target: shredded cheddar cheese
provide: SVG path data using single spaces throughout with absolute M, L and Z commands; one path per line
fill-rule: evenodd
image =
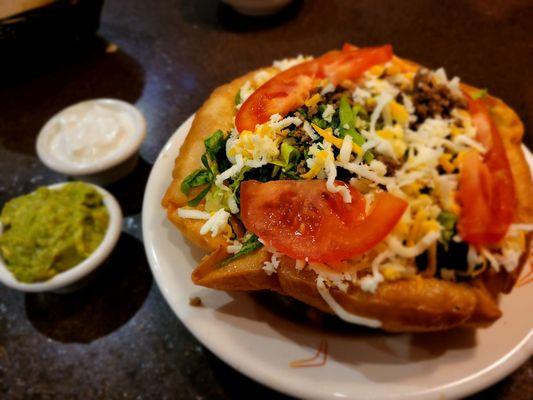
M 327 141 L 329 142 L 339 149 L 341 149 L 343 145 L 343 139 L 334 136 L 332 132 L 331 128 L 323 129 L 312 123 L 311 125 L 315 131 Z M 362 157 L 363 153 L 362 147 L 355 143 L 352 143 L 352 151 L 358 155 Z

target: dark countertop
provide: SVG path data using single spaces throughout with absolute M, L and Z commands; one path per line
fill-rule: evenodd
M 111 96 L 135 103 L 147 116 L 149 132 L 141 151 L 142 160 L 132 175 L 108 188 L 119 198 L 126 217 L 120 242 L 109 263 L 89 286 L 71 295 L 25 294 L 0 287 L 0 398 L 54 398 L 221 399 L 246 398 L 271 399 L 286 398 L 247 379 L 221 362 L 193 338 L 168 307 L 152 278 L 143 250 L 140 225 L 142 195 L 151 165 L 168 137 L 202 102 L 215 87 L 254 68 L 270 64 L 272 60 L 302 53 L 318 54 L 349 41 L 361 45 L 393 43 L 396 53 L 433 67 L 444 66 L 450 75 L 459 75 L 466 82 L 489 89 L 516 109 L 527 127 L 533 127 L 533 30 L 533 4 L 527 0 L 491 2 L 469 0 L 400 2 L 392 0 L 300 1 L 275 18 L 254 20 L 240 17 L 214 0 L 177 1 L 106 0 L 97 42 L 59 53 L 47 53 L 28 63 L 1 58 L 16 67 L 0 75 L 0 205 L 11 197 L 32 191 L 36 186 L 61 181 L 65 178 L 48 170 L 36 158 L 33 140 L 42 124 L 58 110 L 82 99 Z M 533 396 L 533 359 L 513 374 L 474 398 L 529 399 Z M 118 51 L 106 52 L 107 41 L 117 44 Z M 525 141 L 531 146 L 533 137 L 530 133 Z

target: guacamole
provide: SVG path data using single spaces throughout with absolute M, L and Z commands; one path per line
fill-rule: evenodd
M 101 195 L 93 186 L 80 182 L 71 182 L 57 189 L 42 187 L 31 193 L 8 201 L 4 206 L 0 215 L 3 231 L 0 237 L 0 253 L 7 267 L 18 281 L 29 283 L 44 281 L 78 264 L 85 259 L 99 246 L 106 232 L 109 222 L 109 214 Z

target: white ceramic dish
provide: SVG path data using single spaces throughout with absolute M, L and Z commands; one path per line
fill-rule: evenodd
M 192 122 L 192 116 L 176 132 L 165 145 L 152 170 L 145 192 L 142 217 L 145 248 L 156 281 L 169 304 L 180 319 L 195 336 L 216 355 L 240 372 L 270 387 L 299 398 L 314 399 L 447 399 L 463 397 L 483 389 L 506 376 L 528 359 L 533 352 L 533 316 L 528 307 L 533 295 L 533 283 L 523 285 L 501 299 L 503 317 L 489 328 L 475 331 L 457 330 L 431 334 L 390 334 L 361 328 L 349 333 L 326 331 L 295 322 L 271 311 L 246 294 L 220 292 L 192 285 L 190 274 L 203 254 L 184 239 L 180 232 L 169 223 L 159 203 L 169 183 L 175 158 Z M 202 299 L 204 307 L 190 307 L 188 298 L 198 296 Z M 311 359 L 303 363 L 307 368 L 292 368 L 289 363 L 302 359 Z M 530 266 L 525 268 L 523 278 L 530 270 Z
M 19 282 L 6 267 L 0 255 L 0 281 L 7 286 L 20 291 L 29 292 L 68 291 L 78 286 L 75 286 L 90 274 L 105 261 L 115 246 L 120 236 L 122 224 L 122 211 L 117 201 L 111 193 L 100 187 L 93 185 L 101 194 L 110 216 L 108 229 L 101 243 L 89 257 L 76 266 L 55 276 L 51 279 L 47 281 L 35 283 L 27 283 Z M 59 183 L 61 184 L 50 185 L 50 189 L 59 188 L 66 183 Z
M 38 156 L 47 167 L 53 170 L 72 177 L 97 184 L 104 185 L 115 181 L 123 177 L 133 170 L 138 159 L 138 151 L 146 135 L 146 121 L 143 115 L 135 106 L 122 100 L 104 98 L 84 101 L 70 106 L 62 110 L 52 117 L 43 127 L 39 133 L 36 143 L 36 149 Z M 111 155 L 96 163 L 89 165 L 77 165 L 56 157 L 50 149 L 50 141 L 57 128 L 59 118 L 77 107 L 84 106 L 88 104 L 99 104 L 105 106 L 111 106 L 129 116 L 133 129 L 130 133 L 130 138 L 123 143 L 119 149 Z

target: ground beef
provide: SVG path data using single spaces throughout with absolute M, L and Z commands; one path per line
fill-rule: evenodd
M 295 138 L 297 143 L 295 147 L 301 147 L 299 146 L 305 144 L 309 145 L 312 141 L 312 140 L 308 134 L 303 130 L 303 124 L 293 130 L 289 133 L 289 137 L 291 137 Z
M 296 168 L 296 172 L 300 175 L 305 174 L 308 170 L 306 162 L 303 158 L 299 163 Z
M 420 68 L 414 79 L 413 100 L 415 111 L 418 117 L 418 121 L 423 121 L 427 118 L 432 118 L 439 115 L 445 118 L 449 117 L 451 112 L 455 108 L 467 108 L 467 103 L 464 97 L 453 94 L 447 86 L 440 84 L 436 84 L 432 78 L 431 73 L 426 69 Z

